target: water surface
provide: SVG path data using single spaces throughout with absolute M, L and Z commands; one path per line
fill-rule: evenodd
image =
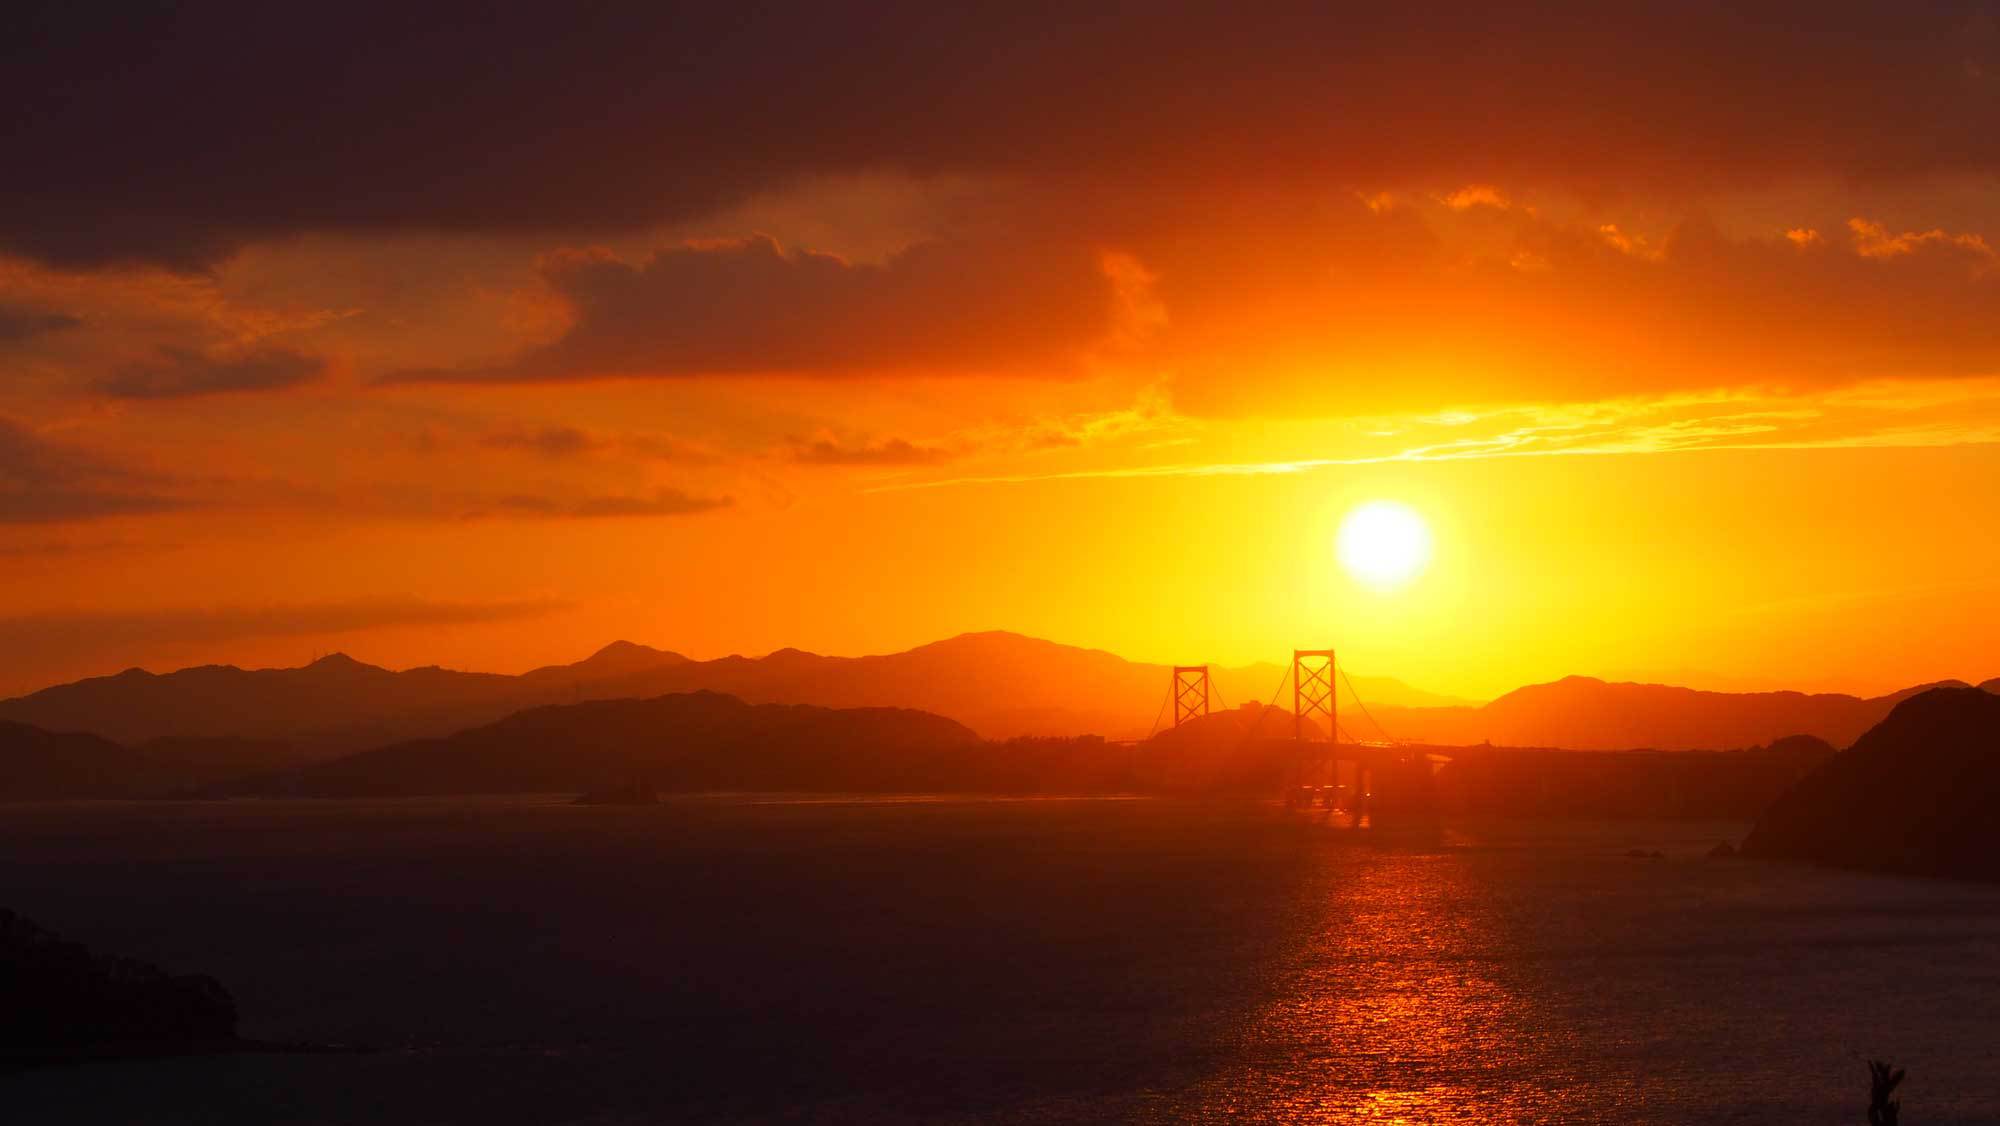
M 729 796 L 637 808 L 574 807 L 555 799 L 0 806 L 0 903 L 93 946 L 218 976 L 240 1000 L 246 1036 L 372 1045 L 369 1055 L 240 1056 L 77 1067 L 6 1080 L 4 1098 L 23 1121 L 201 1123 L 613 1123 L 686 1120 L 1019 1121 L 1860 1122 L 1869 1055 L 1908 1065 L 1907 1122 L 2000 1122 L 2000 889 L 1703 859 L 1741 824 L 1460 825 L 1435 842 L 1378 843 L 1266 806 L 1149 801 L 807 800 Z

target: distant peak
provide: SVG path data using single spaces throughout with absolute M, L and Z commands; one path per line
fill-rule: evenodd
M 667 663 L 678 663 L 687 659 L 680 654 L 655 648 L 628 640 L 620 639 L 604 646 L 579 664 L 595 668 L 636 669 Z
M 985 649 L 1034 647 L 1044 649 L 1069 648 L 1056 643 L 1009 631 L 992 630 L 961 633 L 952 637 L 918 646 L 910 652 L 962 649 Z
M 376 673 L 386 673 L 387 670 L 356 660 L 342 652 L 334 652 L 318 658 L 305 667 L 307 671 L 323 676 L 351 677 Z
M 661 652 L 649 646 L 621 639 L 607 644 L 592 654 L 590 660 L 654 654 Z
M 1890 694 L 1885 698 L 1892 701 L 1902 701 L 1914 698 L 1936 689 L 1970 688 L 1975 687 L 1967 682 L 1955 679 L 1937 681 L 1915 685 Z

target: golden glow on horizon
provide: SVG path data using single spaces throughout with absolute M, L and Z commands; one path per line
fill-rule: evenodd
M 0 696 L 138 666 L 296 665 L 335 648 L 376 664 L 512 671 L 575 660 L 620 637 L 709 658 L 792 646 L 837 655 L 893 652 L 969 630 L 1006 629 L 1159 663 L 1273 661 L 1299 646 L 1336 645 L 1354 670 L 1473 700 L 1574 673 L 1707 687 L 1885 692 L 1929 680 L 2000 676 L 1983 623 L 2000 619 L 2000 551 L 1988 499 L 2000 484 L 2000 344 L 1987 328 L 2000 216 L 1915 198 L 1904 210 L 1841 198 L 1725 201 L 1709 241 L 1671 242 L 1672 217 L 1537 194 L 1504 182 L 1449 203 L 1413 190 L 1381 209 L 1341 200 L 1318 212 L 1248 187 L 1223 222 L 1206 213 L 1142 215 L 1072 262 L 1075 276 L 1015 310 L 1014 331 L 1089 354 L 1036 379 L 1005 368 L 1008 338 L 975 319 L 961 350 L 939 334 L 981 289 L 932 293 L 930 274 L 894 291 L 909 317 L 863 324 L 826 312 L 872 292 L 897 252 L 942 235 L 953 192 L 900 182 L 813 188 L 755 210 L 611 240 L 604 264 L 646 315 L 687 314 L 689 290 L 648 290 L 644 266 L 661 247 L 710 247 L 704 266 L 800 302 L 814 331 L 711 375 L 642 317 L 578 342 L 570 375 L 538 381 L 379 383 L 395 371 L 494 366 L 553 341 L 581 310 L 540 271 L 544 253 L 582 254 L 574 238 L 323 235 L 255 243 L 202 277 L 138 270 L 77 274 L 0 255 L 0 303 L 88 325 L 0 345 L 24 374 L 0 396 L 0 558 Z M 225 386 L 288 351 L 328 360 L 327 374 L 290 386 L 120 400 L 89 389 L 143 357 L 211 357 Z M 1394 500 L 1418 517 L 1409 543 L 1336 548 L 1343 521 L 1371 502 Z M 660 378 L 612 378 L 610 346 L 644 328 Z M 752 315 L 708 344 L 759 345 L 769 325 Z M 1628 253 L 1607 243 L 1602 227 L 1688 253 Z M 979 242 L 1001 270 L 1040 271 L 1003 244 Z M 833 348 L 852 366 L 780 371 Z M 785 252 L 729 258 L 760 230 Z M 835 280 L 794 277 L 808 259 Z M 201 372 L 162 358 L 166 378 Z
M 1347 572 L 1364 585 L 1382 592 L 1401 588 L 1417 578 L 1428 565 L 1433 551 L 1430 529 L 1422 517 L 1407 505 L 1392 501 L 1371 501 L 1351 511 L 1340 525 L 1336 544 L 1337 556 Z

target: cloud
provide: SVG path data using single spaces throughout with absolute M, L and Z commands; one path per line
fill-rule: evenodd
M 1990 262 L 1995 260 L 1995 251 L 1981 235 L 1966 233 L 1953 234 L 1937 229 L 1921 232 L 1907 232 L 1892 234 L 1883 224 L 1856 216 L 1848 221 L 1856 253 L 1863 257 L 1882 259 L 1908 255 L 1927 248 L 1955 249 L 1981 261 Z
M 1419 203 L 1378 213 L 1352 199 L 1340 210 L 1231 215 L 1227 235 L 1190 226 L 1179 238 L 1135 228 L 1131 244 L 1160 276 L 1159 295 L 1171 317 L 1149 354 L 1167 358 L 1176 410 L 1189 416 L 1350 416 L 1524 402 L 1579 401 L 1726 387 L 1825 387 L 1886 377 L 1976 377 L 2000 372 L 2000 272 L 1978 230 L 1898 232 L 1864 218 L 1854 241 L 1804 237 L 1778 227 L 1743 233 L 1688 219 L 1652 231 L 1600 220 Z
M 793 440 L 792 459 L 803 464 L 844 467 L 868 466 L 879 467 L 914 466 L 937 464 L 949 460 L 954 456 L 952 451 L 940 447 L 919 445 L 901 438 L 856 445 L 845 445 L 831 439 L 823 438 L 813 441 Z
M 1494 410 L 1365 419 L 1366 441 L 1346 433 L 1335 451 L 1301 449 L 1297 456 L 1247 461 L 1173 461 L 947 477 L 886 483 L 869 492 L 1055 481 L 1240 476 L 1283 476 L 1356 466 L 1533 457 L 1603 457 L 1729 450 L 1790 450 L 2000 445 L 2000 376 L 1988 378 L 1926 381 L 1889 380 L 1806 394 L 1715 393 L 1620 399 L 1593 403 L 1524 404 Z
M 1508 198 L 1497 187 L 1487 184 L 1475 184 L 1462 187 L 1441 197 L 1441 202 L 1455 210 L 1464 210 L 1477 206 L 1484 206 L 1504 210 L 1510 206 Z
M 1085 244 L 1029 239 L 921 243 L 879 264 L 849 262 L 833 255 L 788 250 L 766 235 L 739 240 L 670 246 L 634 263 L 604 252 L 566 252 L 548 256 L 542 272 L 551 289 L 574 307 L 575 321 L 562 337 L 496 369 L 400 373 L 390 381 L 535 380 L 611 376 L 670 376 L 736 373 L 974 372 L 1043 375 L 1072 373 L 1084 355 L 1128 326 L 1142 280 L 1125 259 L 1109 262 Z
M 0 104 L 21 107 L 8 123 L 8 174 L 0 183 L 0 246 L 80 267 L 139 259 L 189 271 L 211 267 L 246 242 L 304 231 L 617 231 L 691 219 L 813 176 L 884 170 L 1073 182 L 1113 179 L 1146 191 L 1214 187 L 1277 179 L 1353 187 L 1542 183 L 1589 191 L 1988 174 L 2000 167 L 2000 33 L 1978 5 L 1921 5 L 1899 10 L 1889 35 L 1874 4 L 1674 2 L 1463 9 L 1442 20 L 1426 8 L 1344 4 L 1165 3 L 1136 21 L 1125 10 L 1053 4 L 949 5 L 893 0 L 859 11 L 800 0 L 755 6 L 628 6 L 611 18 L 591 8 L 489 11 L 469 22 L 421 5 L 361 2 L 303 35 L 290 11 L 246 3 L 159 6 L 110 22 L 65 4 L 27 0 L 0 46 Z
M 480 438 L 480 445 L 495 449 L 524 451 L 556 459 L 573 457 L 601 448 L 602 441 L 576 427 L 561 425 L 548 425 L 533 429 L 500 431 Z
M 163 399 L 287 388 L 319 377 L 327 368 L 323 359 L 279 348 L 262 348 L 234 357 L 212 357 L 185 348 L 162 348 L 153 360 L 125 365 L 93 383 L 91 389 L 106 396 L 128 399 Z
M 80 319 L 69 315 L 7 304 L 0 304 L 0 343 L 13 343 L 80 325 Z
M 684 466 L 712 466 L 727 460 L 723 454 L 708 445 L 669 434 L 648 432 L 620 433 L 593 430 L 565 423 L 516 424 L 473 435 L 469 441 L 485 449 L 526 454 L 552 462 L 569 462 L 597 455 L 675 463 Z M 433 454 L 455 448 L 457 441 L 429 428 L 418 432 L 413 448 L 420 453 Z
M 66 521 L 161 512 L 184 507 L 185 501 L 153 491 L 142 475 L 121 468 L 78 449 L 52 442 L 17 422 L 0 417 L 0 523 L 32 523 Z
M 729 497 L 705 497 L 666 487 L 645 495 L 599 494 L 576 496 L 536 494 L 510 494 L 471 503 L 464 513 L 467 518 L 498 516 L 568 519 L 589 519 L 684 516 L 716 511 L 730 507 L 735 502 Z

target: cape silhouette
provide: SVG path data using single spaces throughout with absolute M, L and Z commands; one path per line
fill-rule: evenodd
M 1812 861 L 1834 866 L 1993 880 L 2000 879 L 2000 821 L 1992 814 L 2000 798 L 2000 695 L 1970 688 L 1941 688 L 1922 693 L 1898 704 L 1883 722 L 1780 797 L 1757 823 L 1743 845 L 1746 854 Z
M 214 979 L 199 975 L 176 975 L 136 959 L 100 955 L 51 933 L 11 911 L 0 909 L 0 993 L 7 997 L 8 1019 L 0 1024 L 0 1072 L 43 1063 L 63 1063 L 90 1058 L 178 1053 L 235 1046 L 237 1008 L 231 995 Z

